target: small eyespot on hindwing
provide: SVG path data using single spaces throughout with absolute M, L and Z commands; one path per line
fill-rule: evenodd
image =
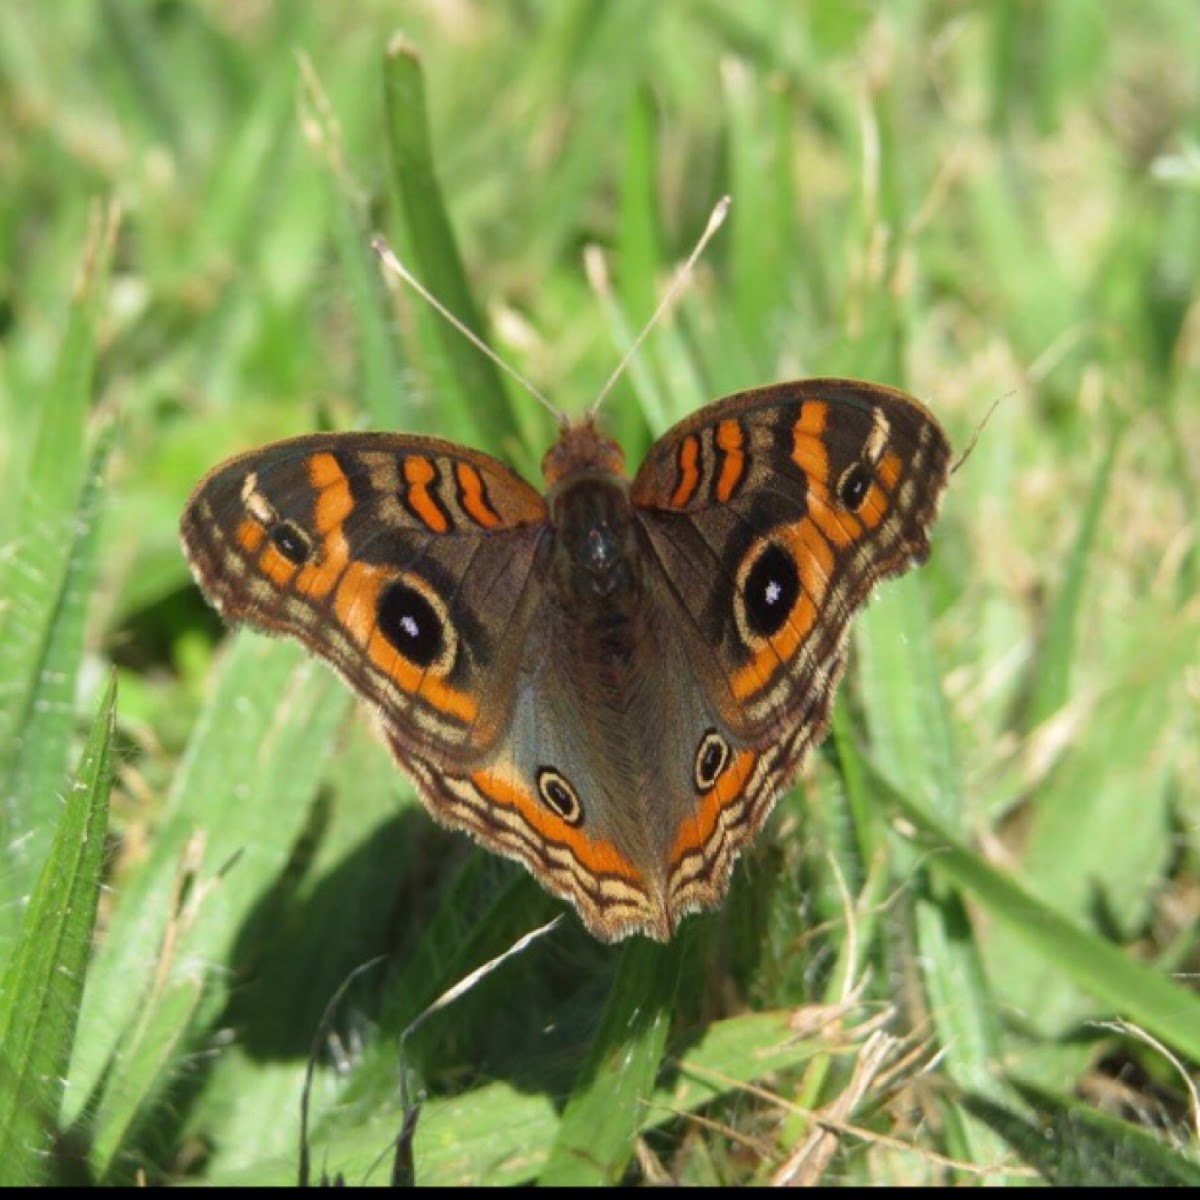
M 563 775 L 552 767 L 540 767 L 537 774 L 537 785 L 539 797 L 554 813 L 571 826 L 578 826 L 583 820 L 582 806 L 575 788 Z

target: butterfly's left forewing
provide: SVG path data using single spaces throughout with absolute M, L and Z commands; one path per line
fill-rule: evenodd
M 200 482 L 181 520 L 184 546 L 201 588 L 227 619 L 293 637 L 333 665 L 356 691 L 375 705 L 393 740 L 437 763 L 460 765 L 483 751 L 503 730 L 539 538 L 545 530 L 545 504 L 542 496 L 496 459 L 440 440 L 373 433 L 319 434 L 280 442 L 227 461 Z

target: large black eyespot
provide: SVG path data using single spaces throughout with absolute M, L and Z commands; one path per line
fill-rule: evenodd
M 384 591 L 378 603 L 377 617 L 379 631 L 405 659 L 420 667 L 428 667 L 442 657 L 446 646 L 445 616 L 424 592 L 405 579 L 400 579 L 389 585 Z
M 731 758 L 731 750 L 727 741 L 712 728 L 704 734 L 697 751 L 694 766 L 694 781 L 697 792 L 703 794 L 711 790 L 727 767 Z
M 838 496 L 844 506 L 855 513 L 863 502 L 871 485 L 871 474 L 864 464 L 857 462 L 850 465 L 842 475 L 837 486 Z
M 794 608 L 801 589 L 799 574 L 795 561 L 783 548 L 773 542 L 766 545 L 746 574 L 743 586 L 743 597 L 746 625 L 750 635 L 769 638 L 782 628 Z
M 271 527 L 268 536 L 271 543 L 284 558 L 297 565 L 301 565 L 308 560 L 312 552 L 312 547 L 308 538 L 293 522 L 285 520 L 277 523 Z
M 537 776 L 537 785 L 540 798 L 552 811 L 569 825 L 576 826 L 582 822 L 583 818 L 582 806 L 577 793 L 568 780 L 558 771 L 550 767 L 540 767 Z

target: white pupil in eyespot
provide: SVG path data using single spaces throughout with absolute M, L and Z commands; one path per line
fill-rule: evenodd
M 767 586 L 765 590 L 765 600 L 768 605 L 773 605 L 777 603 L 780 597 L 782 590 L 780 584 L 776 581 L 772 580 Z
M 420 629 L 415 619 L 410 615 L 406 615 L 401 618 L 400 624 L 405 633 L 412 638 L 419 637 Z

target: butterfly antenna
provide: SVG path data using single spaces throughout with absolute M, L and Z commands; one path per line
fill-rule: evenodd
M 553 415 L 560 426 L 566 426 L 567 417 L 538 389 L 522 374 L 503 359 L 460 319 L 432 294 L 416 276 L 401 262 L 383 237 L 377 236 L 371 241 L 372 248 L 384 265 L 412 288 L 441 316 L 470 342 L 494 364 L 517 382 L 548 410 Z
M 594 415 L 617 382 L 649 333 L 661 319 L 688 282 L 695 264 L 724 221 L 731 203 L 731 196 L 725 195 L 714 206 L 705 229 L 688 257 L 678 270 L 672 282 L 653 313 L 631 345 L 620 360 L 589 409 L 589 415 Z

